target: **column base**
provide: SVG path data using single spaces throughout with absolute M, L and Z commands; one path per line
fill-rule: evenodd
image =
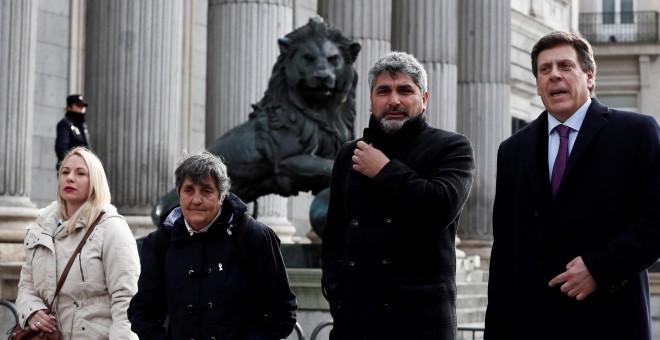
M 130 228 L 133 234 L 136 239 L 141 238 L 146 236 L 157 228 L 153 223 L 149 215 L 123 215 Z
M 489 265 L 491 250 L 493 242 L 492 240 L 479 240 L 463 239 L 460 243 L 460 249 L 465 252 L 467 257 L 475 256 L 479 256 L 481 260 L 481 268 L 488 269 Z

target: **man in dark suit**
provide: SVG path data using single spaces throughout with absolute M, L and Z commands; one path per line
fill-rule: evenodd
M 660 257 L 660 128 L 651 116 L 611 109 L 592 97 L 595 85 L 596 68 L 590 43 L 573 33 L 553 32 L 540 39 L 532 50 L 532 69 L 537 85 L 537 92 L 547 109 L 539 117 L 500 145 L 498 156 L 496 191 L 493 218 L 494 243 L 491 257 L 488 306 L 485 339 L 651 339 L 648 278 L 646 269 Z

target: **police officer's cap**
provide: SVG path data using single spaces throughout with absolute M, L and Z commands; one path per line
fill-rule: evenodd
M 88 106 L 88 103 L 86 102 L 81 94 L 75 94 L 68 96 L 66 100 L 67 100 L 67 106 L 74 105 L 80 105 L 86 107 Z

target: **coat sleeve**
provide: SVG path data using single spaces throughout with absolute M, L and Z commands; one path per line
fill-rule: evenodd
M 59 160 L 63 159 L 65 155 L 68 151 L 70 147 L 71 143 L 71 133 L 70 129 L 71 129 L 70 125 L 63 119 L 57 124 L 56 129 L 55 151 L 58 159 Z
M 597 284 L 599 289 L 614 290 L 624 285 L 626 281 L 643 271 L 656 261 L 660 255 L 660 129 L 656 121 L 652 117 L 641 116 L 642 122 L 637 128 L 631 129 L 637 137 L 636 150 L 627 150 L 635 153 L 639 162 L 635 165 L 635 176 L 640 179 L 637 193 L 639 197 L 631 198 L 640 203 L 636 215 L 630 218 L 630 223 L 615 237 L 608 242 L 583 255 L 583 260 Z
M 104 268 L 107 288 L 111 303 L 112 322 L 109 335 L 110 339 L 137 339 L 136 335 L 131 331 L 131 326 L 127 316 L 127 311 L 131 299 L 137 291 L 137 284 L 140 273 L 140 265 L 136 242 L 129 227 L 123 218 L 111 217 L 104 222 L 110 224 L 105 230 L 105 236 L 103 246 L 103 255 L 102 259 Z
M 255 254 L 250 259 L 248 270 L 253 270 L 254 275 L 255 293 L 260 299 L 256 301 L 259 311 L 254 322 L 254 326 L 248 333 L 247 339 L 282 339 L 287 337 L 292 331 L 296 322 L 296 314 L 297 306 L 296 299 L 290 288 L 286 270 L 280 249 L 280 241 L 272 229 L 254 220 L 249 221 L 253 228 L 249 228 L 251 232 L 249 239 L 248 254 Z
M 433 212 L 433 218 L 447 226 L 459 216 L 469 196 L 476 168 L 473 151 L 469 140 L 464 136 L 457 134 L 453 134 L 445 137 L 435 136 L 426 140 L 424 144 L 417 145 L 415 150 L 410 150 L 411 153 L 419 153 L 419 163 L 428 163 L 429 170 L 428 175 L 422 176 L 398 159 L 391 159 L 373 179 L 377 189 L 384 195 L 398 200 L 396 204 L 406 211 L 421 211 Z
M 131 324 L 131 330 L 138 335 L 140 339 L 166 339 L 166 330 L 163 325 L 167 315 L 167 311 L 165 289 L 162 278 L 163 276 L 162 270 L 163 264 L 158 262 L 157 243 L 158 238 L 166 237 L 163 230 L 159 229 L 149 234 L 144 240 L 141 248 L 140 255 L 141 270 L 138 282 L 138 291 L 132 299 L 128 311 L 128 318 Z
M 331 307 L 336 303 L 337 289 L 341 283 L 341 278 L 345 240 L 345 229 L 344 224 L 346 213 L 344 209 L 343 196 L 344 179 L 348 176 L 346 168 L 350 170 L 349 162 L 354 148 L 354 143 L 344 145 L 340 150 L 334 164 L 329 199 L 326 223 L 323 231 L 321 249 L 322 271 L 322 292 Z
M 33 254 L 36 249 L 36 245 L 33 241 L 36 237 L 29 228 L 24 243 L 26 260 L 22 266 L 18 286 L 18 291 L 16 303 L 17 310 L 21 327 L 26 328 L 28 318 L 35 312 L 39 310 L 45 310 L 48 308 L 45 303 L 42 297 L 39 296 L 35 289 L 32 273 L 32 261 Z
M 496 189 L 492 220 L 493 232 L 493 243 L 490 260 L 488 291 L 488 301 L 485 322 L 485 330 L 484 339 L 504 339 L 509 338 L 508 326 L 511 313 L 506 307 L 511 297 L 509 289 L 510 285 L 512 268 L 511 247 L 512 238 L 510 229 L 512 213 L 511 209 L 510 196 L 506 191 L 513 185 L 507 179 L 507 174 L 511 172 L 504 167 L 511 166 L 512 162 L 505 159 L 503 147 L 499 147 L 497 161 Z

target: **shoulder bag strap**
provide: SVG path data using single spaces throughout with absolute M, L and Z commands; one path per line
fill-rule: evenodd
M 64 283 L 77 254 L 81 251 L 82 247 L 88 238 L 95 227 L 99 222 L 105 212 L 102 211 L 90 226 L 88 227 L 86 232 L 68 262 L 57 284 L 56 290 L 52 300 L 48 308 L 47 314 L 50 314 L 52 310 L 54 302 Z

